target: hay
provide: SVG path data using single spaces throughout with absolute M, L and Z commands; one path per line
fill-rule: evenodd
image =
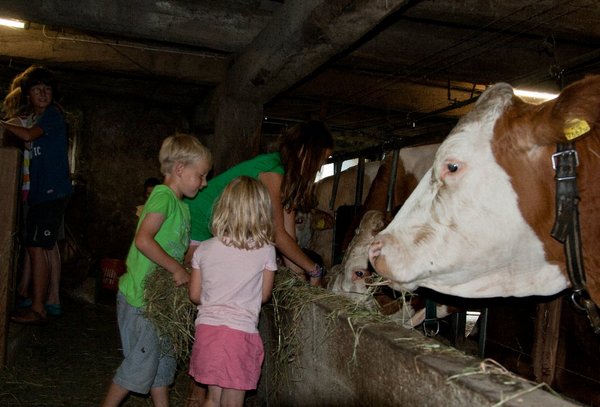
M 275 383 L 287 380 L 299 380 L 289 376 L 300 371 L 296 357 L 302 350 L 302 340 L 297 332 L 306 306 L 319 301 L 326 301 L 334 309 L 327 317 L 330 322 L 338 318 L 345 318 L 354 336 L 354 349 L 348 360 L 348 366 L 353 365 L 356 360 L 356 349 L 359 344 L 360 336 L 365 326 L 375 323 L 397 323 L 389 316 L 383 315 L 377 307 L 370 307 L 323 288 L 311 286 L 304 280 L 287 268 L 280 268 L 276 274 L 272 300 L 272 304 L 277 340 L 273 354 Z M 158 268 L 148 275 L 145 282 L 144 297 L 146 305 L 145 315 L 157 328 L 159 335 L 169 338 L 173 344 L 175 356 L 180 364 L 184 365 L 188 363 L 194 336 L 196 307 L 189 299 L 187 286 L 177 287 L 173 283 L 171 274 L 162 268 Z M 372 298 L 376 284 L 373 285 L 365 295 Z
M 324 301 L 334 309 L 326 316 L 330 323 L 339 318 L 345 318 L 354 336 L 354 346 L 353 351 L 348 360 L 348 368 L 355 366 L 356 358 L 356 349 L 359 344 L 361 334 L 366 325 L 375 323 L 380 324 L 390 323 L 397 325 L 389 316 L 384 315 L 375 307 L 368 307 L 363 301 L 358 302 L 326 289 L 310 285 L 287 268 L 280 268 L 277 273 L 273 290 L 272 303 L 277 340 L 273 355 L 274 364 L 272 374 L 274 385 L 276 392 L 282 388 L 286 382 L 302 380 L 299 376 L 303 368 L 298 363 L 297 355 L 302 351 L 303 338 L 300 338 L 298 331 L 302 317 L 306 306 L 319 301 Z M 373 291 L 369 290 L 368 297 Z
M 300 279 L 297 275 L 287 268 L 279 268 L 275 277 L 272 298 L 272 304 L 277 341 L 273 354 L 274 365 L 272 375 L 276 390 L 280 389 L 285 382 L 300 379 L 289 377 L 300 369 L 296 357 L 302 349 L 302 341 L 298 334 L 298 328 L 305 307 L 311 303 L 323 298 L 335 295 L 330 291 L 311 286 L 304 280 Z
M 505 379 L 501 382 L 506 385 L 512 385 L 519 382 L 529 383 L 532 387 L 516 392 L 510 395 L 501 395 L 502 399 L 497 403 L 493 404 L 492 407 L 499 407 L 512 400 L 517 399 L 527 394 L 535 391 L 541 388 L 544 388 L 554 396 L 562 399 L 562 396 L 545 383 L 537 383 L 520 377 L 509 371 L 494 359 L 486 358 L 479 363 L 475 368 L 466 369 L 466 371 L 449 377 L 446 381 L 449 382 L 468 376 L 475 375 L 494 375 L 501 376 Z
M 145 315 L 156 327 L 160 336 L 169 338 L 173 346 L 175 359 L 183 366 L 187 365 L 194 339 L 194 326 L 196 307 L 189 299 L 188 289 L 187 285 L 176 287 L 171 273 L 158 267 L 146 277 L 144 287 Z

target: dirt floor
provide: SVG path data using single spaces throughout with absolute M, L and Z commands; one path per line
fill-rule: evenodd
M 64 316 L 51 318 L 46 326 L 37 327 L 9 324 L 9 367 L 0 370 L 0 406 L 71 407 L 82 407 L 99 406 L 111 381 L 114 372 L 122 360 L 119 335 L 116 319 L 116 312 L 114 294 L 105 292 L 95 304 L 78 301 L 63 295 Z M 197 407 L 198 403 L 188 403 L 188 392 L 191 380 L 183 369 L 178 372 L 170 394 L 171 406 Z M 152 406 L 151 398 L 141 395 L 132 395 L 121 405 L 125 407 Z M 257 394 L 248 393 L 245 405 L 249 407 L 256 407 L 266 405 Z
M 87 407 L 100 405 L 115 370 L 121 361 L 120 343 L 114 301 L 109 298 L 99 304 L 79 303 L 67 298 L 63 299 L 64 315 L 50 319 L 47 325 L 40 327 L 9 326 L 9 336 L 17 352 L 11 352 L 8 359 L 10 366 L 0 371 L 0 406 L 71 407 Z M 180 370 L 177 375 L 176 382 L 171 391 L 171 406 L 182 406 L 186 404 L 187 392 L 190 380 L 186 373 Z M 128 407 L 143 406 L 152 406 L 150 398 L 139 395 L 131 395 L 122 406 Z

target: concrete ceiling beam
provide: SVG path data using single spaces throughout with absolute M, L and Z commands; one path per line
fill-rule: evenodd
M 0 56 L 24 60 L 39 61 L 54 68 L 63 67 L 98 73 L 106 72 L 155 78 L 168 78 L 172 81 L 178 81 L 203 85 L 215 85 L 223 81 L 230 62 L 228 57 L 209 54 L 188 52 L 184 50 L 170 50 L 148 47 L 138 43 L 126 43 L 108 40 L 79 33 L 44 30 L 38 24 L 32 24 L 28 30 L 15 30 L 0 26 Z
M 227 52 L 239 52 L 248 42 L 248 38 L 255 37 L 271 18 L 273 11 L 281 7 L 280 3 L 269 1 L 250 1 L 244 2 L 228 0 L 193 2 L 182 0 L 158 1 L 136 0 L 121 1 L 101 0 L 3 0 L 0 9 L 0 17 L 15 18 L 47 25 L 66 27 L 84 31 L 115 35 L 129 38 L 144 39 L 200 47 Z
M 297 0 L 286 2 L 275 14 L 273 19 L 244 51 L 229 70 L 224 90 L 226 94 L 235 98 L 265 103 L 278 94 L 312 73 L 336 55 L 348 49 L 384 19 L 408 4 L 411 0 L 335 0 Z

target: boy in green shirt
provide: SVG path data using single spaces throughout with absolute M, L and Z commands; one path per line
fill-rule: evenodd
M 161 171 L 165 177 L 164 184 L 156 186 L 147 201 L 139 220 L 135 236 L 126 260 L 127 272 L 120 278 L 117 299 L 118 322 L 124 358 L 113 379 L 103 404 L 104 407 L 117 407 L 130 392 L 145 394 L 149 392 L 156 407 L 169 405 L 168 386 L 173 383 L 177 362 L 169 351 L 171 345 L 164 343 L 165 339 L 158 336 L 156 328 L 143 314 L 143 295 L 145 278 L 157 265 L 172 273 L 174 283 L 178 286 L 188 283 L 189 276 L 182 264 L 189 243 L 190 217 L 189 208 L 182 202 L 183 196 L 191 198 L 207 184 L 206 177 L 212 165 L 212 157 L 210 151 L 191 135 L 174 135 L 164 140 L 159 155 Z

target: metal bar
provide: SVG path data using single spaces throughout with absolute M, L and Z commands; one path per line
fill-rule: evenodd
M 479 353 L 479 357 L 483 359 L 485 354 L 485 346 L 487 338 L 487 331 L 488 311 L 488 307 L 481 309 L 481 310 L 478 322 L 479 324 L 479 339 L 478 343 Z
M 334 163 L 334 180 L 332 188 L 332 191 L 329 204 L 329 209 L 333 211 L 334 209 L 337 193 L 341 172 L 342 161 L 339 161 Z
M 466 331 L 466 311 L 462 311 L 451 314 L 451 325 L 450 340 L 452 345 L 458 349 L 462 349 L 466 338 L 465 329 Z
M 359 157 L 357 172 L 356 187 L 355 193 L 354 212 L 356 215 L 358 208 L 362 203 L 363 187 L 364 183 L 365 163 L 365 157 Z
M 397 175 L 397 171 L 399 155 L 399 150 L 393 150 L 393 161 L 392 165 L 390 181 L 388 185 L 386 211 L 391 214 L 392 209 L 394 194 L 395 187 Z

